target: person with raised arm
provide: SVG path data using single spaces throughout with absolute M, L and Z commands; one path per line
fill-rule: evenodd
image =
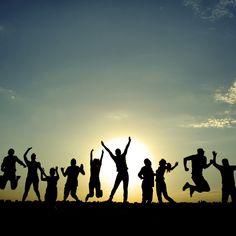
M 56 166 L 55 168 L 53 167 L 50 168 L 49 175 L 46 175 L 44 171 L 42 172 L 41 173 L 41 180 L 47 182 L 47 185 L 45 194 L 44 198 L 45 202 L 46 202 L 50 204 L 55 204 L 55 203 L 57 199 L 57 185 L 59 178 L 58 167 Z
M 166 200 L 171 203 L 175 203 L 175 201 L 169 196 L 167 192 L 167 188 L 164 176 L 166 172 L 169 172 L 173 170 L 178 166 L 178 162 L 175 163 L 173 167 L 170 163 L 167 163 L 165 159 L 162 158 L 159 162 L 159 166 L 155 173 L 156 179 L 156 188 L 157 198 L 159 203 L 163 203 L 162 196 L 163 195 Z
M 31 147 L 29 147 L 24 154 L 24 160 L 27 166 L 28 170 L 28 171 L 25 183 L 25 187 L 22 199 L 22 201 L 25 201 L 28 195 L 31 185 L 33 185 L 34 192 L 35 192 L 37 197 L 40 202 L 41 200 L 41 198 L 39 190 L 39 182 L 38 169 L 40 172 L 44 172 L 43 168 L 41 167 L 41 163 L 37 161 L 36 160 L 36 154 L 34 153 L 31 154 L 31 160 L 28 160 L 27 156 L 28 152 L 33 148 Z
M 102 163 L 103 156 L 104 152 L 102 149 L 102 151 L 100 159 L 98 158 L 93 158 L 93 150 L 94 152 L 93 148 L 90 153 L 90 173 L 89 188 L 89 192 L 86 196 L 85 201 L 87 202 L 90 197 L 91 199 L 94 195 L 94 191 L 96 192 L 96 196 L 97 198 L 101 198 L 103 196 L 103 192 L 101 188 L 100 178 L 99 176 Z
M 123 154 L 119 148 L 118 147 L 115 151 L 115 154 L 113 154 L 109 148 L 105 145 L 103 141 L 101 141 L 101 144 L 109 154 L 111 158 L 112 158 L 116 165 L 117 173 L 115 181 L 109 197 L 108 202 L 112 202 L 114 195 L 121 182 L 123 182 L 123 203 L 127 203 L 128 195 L 128 188 L 129 178 L 128 169 L 126 161 L 126 156 L 131 142 L 131 138 L 129 136 L 128 141 L 128 142 L 123 152 Z
M 222 161 L 222 165 L 220 165 L 216 162 L 216 158 L 217 154 L 215 151 L 212 152 L 213 156 L 213 166 L 219 170 L 221 174 L 222 186 L 222 195 L 221 199 L 222 203 L 226 203 L 229 201 L 229 197 L 231 197 L 231 201 L 235 204 L 236 202 L 236 189 L 234 176 L 234 172 L 236 169 L 236 165 L 230 165 L 229 162 L 227 158 L 223 158 Z

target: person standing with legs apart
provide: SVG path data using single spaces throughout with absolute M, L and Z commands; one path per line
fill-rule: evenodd
M 68 177 L 67 178 L 64 189 L 64 201 L 66 201 L 69 195 L 70 194 L 72 198 L 73 198 L 78 202 L 80 201 L 77 196 L 76 191 L 77 193 L 78 181 L 78 177 L 80 173 L 85 176 L 85 172 L 82 164 L 79 166 L 77 166 L 75 158 L 72 158 L 70 164 L 71 164 L 65 171 L 63 167 L 62 166 L 61 171 L 64 177 Z
M 175 201 L 170 197 L 169 196 L 167 192 L 167 189 L 165 180 L 164 175 L 166 171 L 169 172 L 176 168 L 178 164 L 178 162 L 176 162 L 174 166 L 171 166 L 171 164 L 166 162 L 166 160 L 165 159 L 161 159 L 159 162 L 159 166 L 155 173 L 156 179 L 156 190 L 157 196 L 159 203 L 163 203 L 162 196 L 163 195 L 166 200 L 171 203 L 175 203 Z
M 29 148 L 28 148 L 24 154 L 24 160 L 28 168 L 28 173 L 26 178 L 24 194 L 23 195 L 22 201 L 25 201 L 28 195 L 31 185 L 33 185 L 34 191 L 36 194 L 39 201 L 41 201 L 41 199 L 39 189 L 39 181 L 38 170 L 40 170 L 40 172 L 44 172 L 42 167 L 41 166 L 40 162 L 36 161 L 36 154 L 34 153 L 31 154 L 31 161 L 28 160 L 27 156 L 28 152 L 33 148 L 31 147 Z
M 130 146 L 131 139 L 129 136 L 128 141 L 128 142 L 123 153 L 122 153 L 120 149 L 118 147 L 115 151 L 115 155 L 111 152 L 109 148 L 105 145 L 103 141 L 101 141 L 101 144 L 109 154 L 111 158 L 112 158 L 116 165 L 117 170 L 117 174 L 114 185 L 111 192 L 110 196 L 108 200 L 110 202 L 112 202 L 113 197 L 118 187 L 123 180 L 123 203 L 126 203 L 128 198 L 128 186 L 129 178 L 128 169 L 126 161 L 126 157 L 129 146 Z

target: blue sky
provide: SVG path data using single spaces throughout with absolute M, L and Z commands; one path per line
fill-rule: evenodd
M 26 149 L 31 146 L 38 155 L 38 159 L 48 172 L 51 166 L 68 166 L 71 158 L 79 156 L 78 162 L 84 163 L 87 173 L 81 181 L 79 194 L 82 199 L 87 191 L 89 172 L 89 153 L 92 148 L 99 150 L 101 140 L 108 141 L 117 137 L 133 137 L 145 144 L 151 152 L 146 154 L 152 156 L 153 168 L 157 169 L 159 160 L 164 157 L 172 162 L 179 161 L 180 165 L 167 179 L 171 194 L 179 201 L 197 201 L 201 199 L 219 200 L 221 186 L 219 172 L 212 167 L 206 170 L 206 175 L 212 188 L 211 193 L 200 195 L 190 199 L 187 193 L 181 191 L 183 183 L 191 176 L 183 170 L 182 158 L 196 152 L 197 147 L 203 147 L 209 160 L 213 149 L 219 153 L 219 163 L 222 157 L 227 157 L 231 164 L 236 164 L 235 154 L 236 100 L 236 43 L 236 19 L 236 1 L 223 0 L 213 1 L 194 0 L 178 1 L 152 1 L 148 0 L 126 1 L 101 0 L 97 1 L 6 1 L 0 0 L 0 129 L 1 133 L 0 142 L 1 157 L 5 156 L 9 148 L 13 147 L 21 159 Z M 19 172 L 22 176 L 19 188 L 13 191 L 9 188 L 0 191 L 2 198 L 21 199 L 26 171 L 19 166 Z M 141 169 L 145 156 L 141 156 L 137 161 Z M 64 176 L 60 178 L 60 199 L 63 186 Z M 131 196 L 131 201 L 139 201 L 140 196 Z M 130 170 L 136 177 L 136 172 L 130 166 Z M 108 186 L 107 197 L 112 186 Z M 139 179 L 136 187 L 140 188 Z

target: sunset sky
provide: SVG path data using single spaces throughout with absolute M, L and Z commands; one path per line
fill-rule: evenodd
M 94 157 L 100 157 L 102 148 L 101 139 L 113 151 L 118 147 L 123 150 L 130 136 L 132 140 L 127 156 L 130 178 L 128 202 L 141 202 L 141 181 L 137 175 L 142 166 L 144 158 L 150 158 L 154 172 L 162 157 L 173 164 L 178 160 L 179 164 L 174 171 L 165 175 L 169 195 L 178 202 L 221 201 L 221 180 L 220 173 L 213 165 L 203 172 L 212 190 L 208 193 L 195 193 L 191 199 L 188 191 L 183 192 L 182 188 L 186 181 L 191 182 L 191 172 L 185 172 L 183 165 L 183 157 L 196 153 L 197 148 L 202 147 L 209 161 L 214 149 L 218 154 L 217 160 L 220 165 L 222 158 L 228 158 L 231 165 L 236 165 L 236 147 L 235 143 L 236 113 L 236 0 L 230 0 L 116 0 L 54 0 L 31 1 L 23 0 L 0 0 L 0 159 L 1 163 L 9 148 L 14 148 L 17 156 L 23 161 L 23 153 L 31 146 L 33 151 L 48 174 L 50 167 L 68 167 L 72 158 L 76 158 L 78 165 L 84 164 L 86 174 L 79 176 L 78 196 L 83 202 L 88 191 L 90 150 L 94 148 Z M 89 201 L 103 201 L 108 199 L 116 173 L 115 165 L 106 151 L 105 153 L 100 178 L 104 196 L 98 200 L 95 196 Z M 8 182 L 6 189 L 0 191 L 0 199 L 22 200 L 27 169 L 17 164 L 17 174 L 21 176 L 17 190 L 11 190 Z M 58 200 L 62 200 L 65 179 L 59 170 L 60 178 L 58 184 Z M 122 201 L 122 185 L 114 196 L 114 201 Z M 46 186 L 46 182 L 40 182 L 40 192 L 43 200 Z M 31 187 L 27 200 L 36 200 L 36 196 Z M 156 192 L 154 188 L 153 202 L 157 202 Z

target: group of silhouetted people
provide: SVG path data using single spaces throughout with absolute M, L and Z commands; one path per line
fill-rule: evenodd
M 28 169 L 22 201 L 26 200 L 29 191 L 32 184 L 35 193 L 39 201 L 41 200 L 39 189 L 39 179 L 47 182 L 47 185 L 44 197 L 45 202 L 51 203 L 55 203 L 57 199 L 57 185 L 59 178 L 58 167 L 51 167 L 48 176 L 41 165 L 36 159 L 36 154 L 32 152 L 30 161 L 27 156 L 32 147 L 29 147 L 24 154 L 24 162 L 17 157 L 13 148 L 8 149 L 8 155 L 4 157 L 1 166 L 1 170 L 4 174 L 0 176 L 0 189 L 5 189 L 8 180 L 12 190 L 16 189 L 20 178 L 16 173 L 16 163 Z M 236 190 L 234 176 L 234 172 L 236 169 L 236 165 L 230 165 L 227 158 L 222 159 L 222 166 L 216 162 L 217 153 L 213 151 L 213 158 L 207 164 L 207 159 L 202 148 L 198 148 L 197 153 L 183 158 L 183 164 L 185 171 L 189 171 L 187 164 L 191 160 L 191 177 L 194 184 L 186 182 L 181 190 L 189 190 L 191 198 L 195 192 L 210 192 L 210 187 L 203 175 L 203 170 L 212 165 L 220 171 L 222 182 L 222 203 L 227 203 L 230 196 L 232 202 L 236 204 Z M 142 204 L 152 203 L 153 199 L 153 189 L 155 185 L 158 202 L 163 204 L 163 196 L 169 203 L 176 203 L 168 194 L 164 175 L 179 166 L 177 161 L 173 166 L 163 158 L 159 161 L 159 165 L 155 172 L 152 168 L 152 163 L 147 157 L 144 161 L 144 165 L 136 175 L 142 180 L 141 186 L 142 192 Z M 101 145 L 109 154 L 116 166 L 117 173 L 116 178 L 109 197 L 108 202 L 112 202 L 114 196 L 120 184 L 123 183 L 123 203 L 128 202 L 128 192 L 129 176 L 126 158 L 131 141 L 130 136 L 123 152 L 118 147 L 114 153 L 101 141 Z M 70 164 L 66 169 L 62 167 L 61 170 L 62 175 L 67 178 L 65 183 L 63 200 L 66 201 L 69 195 L 78 202 L 80 201 L 77 195 L 78 179 L 79 174 L 85 175 L 83 164 L 78 166 L 75 158 L 72 158 Z M 97 198 L 101 198 L 103 194 L 99 177 L 104 153 L 103 149 L 100 158 L 93 158 L 93 148 L 90 153 L 90 168 L 89 191 L 85 198 L 86 202 L 95 195 Z M 40 179 L 37 172 L 40 171 Z

